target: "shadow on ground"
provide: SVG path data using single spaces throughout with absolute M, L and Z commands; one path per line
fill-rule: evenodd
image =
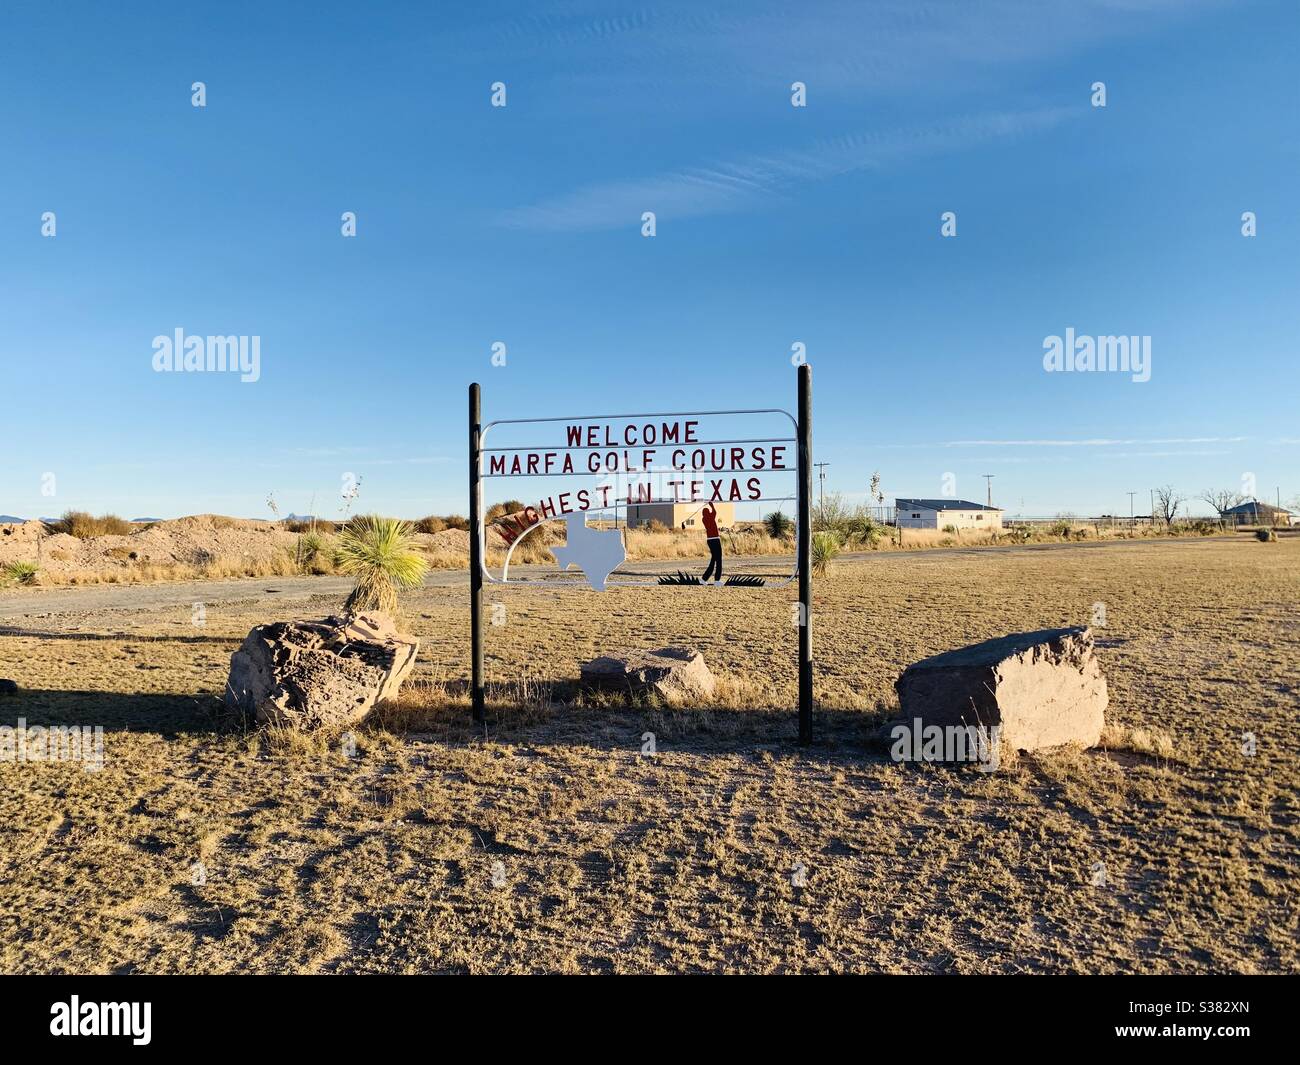
M 539 685 L 528 706 L 489 697 L 486 722 L 474 724 L 465 690 L 448 689 L 449 705 L 413 708 L 399 704 L 380 707 L 358 727 L 359 734 L 387 733 L 399 738 L 464 748 L 490 742 L 524 746 L 563 746 L 612 751 L 639 751 L 651 744 L 655 748 L 710 753 L 765 751 L 792 755 L 806 749 L 817 754 L 878 758 L 888 750 L 879 737 L 884 708 L 871 712 L 820 707 L 814 716 L 814 743 L 807 749 L 797 744 L 797 715 L 794 708 L 678 708 L 607 703 L 590 706 L 575 683 Z M 28 726 L 99 726 L 108 732 L 152 733 L 165 737 L 187 734 L 226 734 L 244 731 L 246 723 L 230 719 L 217 692 L 173 693 L 121 693 L 87 690 L 23 689 L 0 700 L 0 724 L 14 725 L 22 717 Z
M 19 718 L 25 719 L 27 726 L 101 726 L 106 732 L 121 731 L 157 734 L 164 737 L 197 733 L 221 731 L 221 703 L 216 693 L 173 694 L 33 689 L 20 689 L 17 693 L 0 698 L 0 725 L 13 726 Z
M 241 638 L 232 636 L 182 635 L 150 635 L 128 632 L 101 633 L 70 630 L 53 631 L 30 629 L 11 626 L 0 626 L 0 637 L 16 637 L 45 640 L 68 641 L 87 641 L 128 642 L 137 644 L 162 643 L 202 644 L 206 643 L 237 644 Z
M 486 719 L 481 725 L 472 721 L 467 682 L 455 681 L 439 685 L 437 700 L 423 699 L 418 686 L 403 694 L 395 704 L 378 708 L 366 726 L 450 746 L 474 745 L 487 741 L 526 746 L 567 746 L 616 751 L 639 751 L 648 744 L 705 753 L 751 752 L 755 750 L 799 752 L 797 711 L 794 706 L 724 707 L 672 707 L 607 693 L 597 694 L 585 691 L 575 681 L 531 682 L 525 700 L 488 689 Z M 891 708 L 881 705 L 870 711 L 821 706 L 814 715 L 812 750 L 820 756 L 833 752 L 851 752 L 858 757 L 874 757 L 885 750 L 879 734 Z

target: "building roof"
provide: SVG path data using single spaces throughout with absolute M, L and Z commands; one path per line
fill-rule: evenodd
M 1002 511 L 1003 508 L 988 506 L 968 501 L 947 498 L 939 499 L 909 498 L 896 498 L 895 503 L 896 508 L 902 509 L 911 508 L 931 510 L 940 512 L 957 510 L 970 511 Z
M 1289 510 L 1259 501 L 1247 501 L 1223 511 L 1224 514 L 1291 514 Z

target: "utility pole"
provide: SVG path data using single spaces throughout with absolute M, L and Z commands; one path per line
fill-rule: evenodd
M 992 507 L 991 494 L 991 481 L 995 475 L 989 474 L 981 475 L 986 479 L 987 487 L 987 505 L 990 509 Z
M 1134 497 L 1136 493 L 1133 491 L 1129 491 L 1128 494 L 1130 498 L 1130 525 L 1134 525 Z
M 825 474 L 824 469 L 830 464 L 827 462 L 820 462 L 812 464 L 818 469 L 819 485 L 819 508 L 824 512 L 824 490 Z

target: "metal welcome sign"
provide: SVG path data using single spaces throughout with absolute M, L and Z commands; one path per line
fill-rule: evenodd
M 798 368 L 798 416 L 779 408 L 512 419 L 482 422 L 480 385 L 469 387 L 470 566 L 474 720 L 484 720 L 482 599 L 484 584 L 605 589 L 632 586 L 712 585 L 729 591 L 799 584 L 799 736 L 803 744 L 811 741 L 812 670 L 811 647 L 811 367 Z M 732 561 L 724 558 L 723 532 L 735 523 L 736 507 L 796 503 L 796 555 L 793 571 L 773 571 L 765 561 L 744 560 L 751 572 L 728 572 Z M 665 572 L 662 563 L 640 568 L 626 559 L 624 529 L 653 523 L 702 533 L 710 553 L 705 573 Z M 493 523 L 508 545 L 499 574 L 487 567 L 483 484 L 486 479 L 512 486 L 505 494 L 522 505 Z M 517 548 L 540 529 L 561 521 L 566 527 L 565 545 L 549 547 L 559 570 L 510 574 Z

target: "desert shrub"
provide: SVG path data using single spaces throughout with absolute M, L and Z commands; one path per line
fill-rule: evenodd
M 97 517 L 83 511 L 68 510 L 56 521 L 50 524 L 51 532 L 62 533 L 81 539 L 104 535 L 129 535 L 136 530 L 129 522 L 116 515 L 108 514 Z
M 785 539 L 792 535 L 794 524 L 791 518 L 778 509 L 764 516 L 763 523 L 769 536 L 775 539 Z
M 873 548 L 884 538 L 884 530 L 865 506 L 848 507 L 838 493 L 832 493 L 814 506 L 812 526 L 814 533 L 821 532 L 833 533 L 839 545 L 865 545 Z
M 656 534 L 665 534 L 670 531 L 667 525 L 663 522 L 657 519 L 652 519 L 640 526 L 648 532 Z
M 33 563 L 22 561 L 15 561 L 0 570 L 0 575 L 6 583 L 12 582 L 22 585 L 35 585 L 38 581 L 38 567 Z
M 433 534 L 448 529 L 467 531 L 469 527 L 468 519 L 458 515 L 451 515 L 441 516 L 431 515 L 420 519 L 414 523 L 414 532 Z M 488 521 L 495 520 L 489 517 Z M 489 510 L 489 515 L 493 512 Z
M 814 533 L 811 544 L 812 566 L 814 574 L 818 576 L 826 575 L 829 565 L 840 554 L 840 544 L 835 532 L 823 531 Z
M 839 493 L 830 493 L 816 502 L 813 507 L 812 518 L 812 531 L 843 532 L 847 520 L 852 516 Z
M 879 524 L 867 516 L 858 516 L 850 520 L 848 528 L 848 541 L 858 546 L 867 547 L 874 550 L 885 537 L 885 529 Z
M 945 534 L 956 535 L 958 532 L 957 527 L 951 523 L 944 526 L 942 530 Z
M 301 534 L 307 533 L 316 534 L 330 534 L 338 532 L 342 524 L 329 519 L 319 518 L 311 518 L 303 520 L 297 519 L 284 522 L 285 531 Z
M 1049 526 L 1047 530 L 1048 534 L 1054 536 L 1064 538 L 1069 538 L 1073 528 L 1073 523 L 1069 518 L 1059 518 Z
M 340 573 L 354 577 L 354 587 L 343 608 L 351 614 L 373 609 L 390 614 L 396 614 L 398 588 L 413 588 L 421 583 L 429 567 L 427 561 L 415 551 L 410 540 L 411 527 L 403 521 L 374 515 L 352 518 L 340 534 L 335 553 L 335 563 Z
M 1261 542 L 1277 542 L 1277 537 L 1276 532 L 1271 528 L 1261 528 L 1256 530 L 1255 535 L 1256 539 Z
M 307 532 L 300 535 L 293 552 L 295 564 L 299 571 L 305 573 L 320 574 L 329 571 L 330 554 L 325 536 L 319 533 Z
M 457 515 L 430 515 L 420 519 L 413 523 L 413 531 L 421 533 L 433 534 L 449 529 L 467 531 L 469 527 L 468 518 Z M 489 523 L 496 518 L 485 516 L 485 524 Z M 497 507 L 493 507 L 486 513 L 490 516 Z M 503 514 L 499 513 L 495 516 L 499 518 Z

